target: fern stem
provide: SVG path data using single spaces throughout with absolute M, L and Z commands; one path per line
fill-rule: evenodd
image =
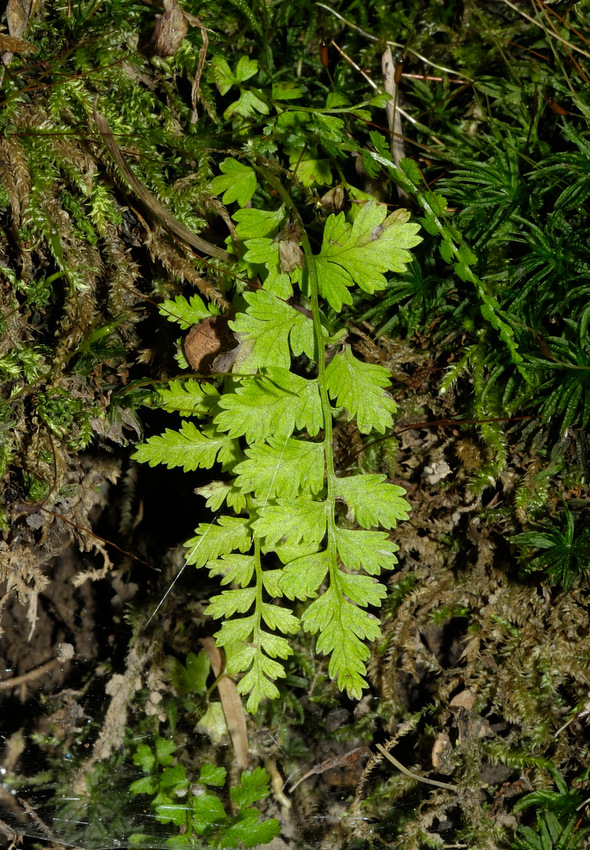
M 319 304 L 319 290 L 317 278 L 317 268 L 306 231 L 302 229 L 302 242 L 309 278 L 311 297 L 311 305 L 317 349 L 318 365 L 318 382 L 324 422 L 324 455 L 327 491 L 327 551 L 331 585 L 338 587 L 337 574 L 337 557 L 335 527 L 335 505 L 336 501 L 334 460 L 332 447 L 333 435 L 332 408 L 329 399 L 325 379 L 326 355 L 323 330 L 321 322 Z
M 324 457 L 326 481 L 327 527 L 327 553 L 331 586 L 337 588 L 341 595 L 338 578 L 335 511 L 336 505 L 336 484 L 332 444 L 333 440 L 333 413 L 328 394 L 325 377 L 326 361 L 325 336 L 320 316 L 319 293 L 316 264 L 304 223 L 298 210 L 289 194 L 276 177 L 267 168 L 258 166 L 258 169 L 263 176 L 278 193 L 285 205 L 292 213 L 301 229 L 301 242 L 305 258 L 305 265 L 309 278 L 311 308 L 316 346 L 318 381 L 324 424 Z
M 259 538 L 253 535 L 254 549 L 254 562 L 256 589 L 255 606 L 255 613 L 256 619 L 252 637 L 255 644 L 259 643 L 259 638 L 261 626 L 263 595 L 262 564 L 261 566 L 261 547 Z

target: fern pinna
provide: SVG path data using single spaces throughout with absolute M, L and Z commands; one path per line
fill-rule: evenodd
M 189 376 L 160 391 L 162 408 L 183 416 L 182 428 L 149 438 L 133 455 L 140 461 L 192 470 L 220 465 L 224 478 L 201 489 L 210 510 L 218 512 L 213 522 L 201 523 L 187 545 L 187 563 L 206 568 L 229 587 L 211 599 L 206 613 L 223 620 L 215 639 L 227 649 L 227 674 L 243 674 L 238 686 L 253 713 L 263 698 L 279 696 L 275 681 L 286 674 L 282 663 L 293 651 L 288 638 L 302 628 L 317 637 L 317 651 L 330 656 L 329 674 L 350 697 L 359 698 L 364 687 L 368 646 L 380 633 L 380 621 L 366 609 L 379 606 L 387 591 L 377 577 L 396 563 L 396 547 L 386 532 L 408 517 L 404 489 L 387 482 L 383 474 L 336 474 L 332 448 L 334 418 L 354 419 L 361 435 L 391 429 L 395 403 L 386 391 L 390 376 L 384 367 L 360 361 L 346 343 L 346 330 L 334 331 L 320 307 L 320 299 L 333 317 L 352 301 L 353 286 L 371 293 L 386 288 L 386 272 L 403 273 L 420 238 L 405 209 L 387 216 L 386 206 L 371 201 L 326 219 L 320 252 L 314 255 L 305 228 L 288 193 L 267 169 L 257 169 L 283 202 L 278 210 L 246 208 L 257 189 L 258 171 L 229 158 L 210 187 L 227 203 L 238 202 L 240 209 L 234 212 L 242 273 L 261 279 L 261 287 L 242 296 L 230 325 L 240 345 L 232 372 L 226 375 L 222 385 Z M 218 311 L 195 296 L 166 302 L 161 309 L 185 328 L 209 318 Z M 300 619 L 285 601 L 307 604 Z

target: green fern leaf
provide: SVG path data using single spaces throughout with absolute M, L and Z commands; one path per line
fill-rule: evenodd
M 322 501 L 314 501 L 303 497 L 298 499 L 280 500 L 277 505 L 268 504 L 261 509 L 259 518 L 252 524 L 257 537 L 264 538 L 267 546 L 274 546 L 279 540 L 283 540 L 287 545 L 297 544 L 301 542 L 318 547 L 325 533 L 327 518 L 326 503 Z
M 286 676 L 284 668 L 281 664 L 258 652 L 254 658 L 251 669 L 240 681 L 237 686 L 238 691 L 243 694 L 248 694 L 247 707 L 248 712 L 255 712 L 263 699 L 275 699 L 279 696 L 279 692 L 272 680 Z
M 270 367 L 274 366 L 289 369 L 291 362 L 291 352 L 296 356 L 305 353 L 312 360 L 315 346 L 312 320 L 307 316 L 265 290 L 261 289 L 254 293 L 246 293 L 244 297 L 249 306 L 246 312 L 239 314 L 235 321 L 229 323 L 232 330 L 239 335 L 241 339 L 250 343 L 251 349 L 243 365 L 244 369 L 253 371 L 265 366 Z
M 312 603 L 303 615 L 302 622 L 305 630 L 313 634 L 319 633 L 316 647 L 318 651 L 330 656 L 329 671 L 330 676 L 337 679 L 338 688 L 346 691 L 350 698 L 359 699 L 367 683 L 363 677 L 366 673 L 365 662 L 369 655 L 369 651 L 363 640 L 374 641 L 380 636 L 379 620 L 344 599 L 339 589 L 332 587 Z
M 369 475 L 356 475 L 344 478 L 335 479 L 337 497 L 344 499 L 351 509 L 358 523 L 364 528 L 376 527 L 380 525 L 385 528 L 394 528 L 399 520 L 408 520 L 409 505 L 403 497 L 405 493 L 403 488 L 385 482 L 386 476 L 377 473 Z
M 238 692 L 250 695 L 247 704 L 248 711 L 256 711 L 261 700 L 265 698 L 275 698 L 279 695 L 277 688 L 270 680 L 286 676 L 284 667 L 273 658 L 288 658 L 294 652 L 288 641 L 282 636 L 264 631 L 256 626 L 257 618 L 251 617 L 246 619 L 223 624 L 218 640 L 219 644 L 233 643 L 235 634 L 246 635 L 239 640 L 246 640 L 250 633 L 245 633 L 246 625 L 252 625 L 253 629 L 249 645 L 229 658 L 226 669 L 230 675 L 248 671 L 238 684 Z M 300 628 L 299 620 L 293 617 L 293 621 L 284 621 L 291 633 Z M 238 630 L 231 628 L 236 622 L 241 624 Z
M 235 484 L 245 493 L 254 492 L 256 499 L 263 500 L 271 499 L 279 494 L 287 498 L 296 496 L 301 489 L 316 495 L 324 486 L 324 449 L 323 444 L 289 438 L 285 441 L 270 438 L 268 443 L 256 443 L 245 450 L 247 459 L 234 468 L 236 479 Z
M 392 413 L 396 411 L 395 402 L 382 389 L 390 384 L 389 372 L 383 367 L 363 362 L 354 357 L 349 346 L 345 346 L 343 350 L 336 354 L 326 369 L 325 378 L 330 395 L 337 405 L 348 409 L 349 419 L 356 417 L 358 430 L 362 433 L 367 433 L 374 429 L 382 433 L 392 426 Z
M 247 617 L 229 620 L 225 619 L 219 631 L 216 635 L 216 643 L 220 646 L 225 646 L 248 641 L 258 622 L 258 615 L 255 613 Z M 244 664 L 244 666 L 239 666 L 239 660 L 244 658 L 246 653 L 252 656 L 256 653 L 255 647 L 247 647 L 245 651 L 240 652 L 228 660 L 226 667 L 228 673 L 237 673 L 242 671 L 247 668 L 249 662 Z
M 218 511 L 224 503 L 238 514 L 245 510 L 246 506 L 246 499 L 244 494 L 235 487 L 233 483 L 229 484 L 221 481 L 211 481 L 208 485 L 194 489 L 196 493 L 206 498 L 206 505 L 208 509 L 214 512 Z
M 378 575 L 382 569 L 392 569 L 398 561 L 394 553 L 398 551 L 398 547 L 388 539 L 386 532 L 376 531 L 356 530 L 336 528 L 335 534 L 338 553 L 344 565 L 351 570 L 363 569 L 371 575 Z
M 233 583 L 241 587 L 246 587 L 252 580 L 254 574 L 255 562 L 251 555 L 241 555 L 236 553 L 222 556 L 219 560 L 210 561 L 206 564 L 211 577 L 222 576 L 221 585 Z
M 385 586 L 372 577 L 358 574 L 350 574 L 340 573 L 339 580 L 339 584 L 341 589 L 351 601 L 362 607 L 373 606 L 377 607 L 381 605 L 381 600 L 388 594 Z
M 206 305 L 198 295 L 194 295 L 188 300 L 183 296 L 179 296 L 172 300 L 166 300 L 159 307 L 159 313 L 164 316 L 170 321 L 180 324 L 182 330 L 186 330 L 213 315 L 219 315 L 219 309 L 213 304 Z
M 187 564 L 199 567 L 203 566 L 209 561 L 213 561 L 236 550 L 243 553 L 249 550 L 251 546 L 251 538 L 250 523 L 248 519 L 228 516 L 222 516 L 217 523 L 201 523 L 196 530 L 196 536 L 187 541 L 184 547 L 190 550 L 186 560 Z
M 329 563 L 327 552 L 323 551 L 307 555 L 289 562 L 284 568 L 279 581 L 279 585 L 282 592 L 289 600 L 298 599 L 303 601 L 307 599 L 316 597 L 318 589 L 328 573 Z
M 420 226 L 408 222 L 409 213 L 404 210 L 386 218 L 386 206 L 371 201 L 361 208 L 352 225 L 347 222 L 343 213 L 328 218 L 325 226 L 321 251 L 316 260 L 320 293 L 336 311 L 340 311 L 344 303 L 351 304 L 352 298 L 348 288 L 355 284 L 365 291 L 371 293 L 386 287 L 385 271 L 404 272 L 411 257 L 408 250 L 422 240 L 416 234 Z
M 238 652 L 232 654 L 227 663 L 226 667 L 227 673 L 234 674 L 242 672 L 248 669 L 263 647 L 264 653 L 272 658 L 287 658 L 294 653 L 287 639 L 279 635 L 273 634 L 260 629 L 256 634 L 260 642 L 256 647 L 252 644 L 246 646 Z
M 379 622 L 365 607 L 379 607 L 387 589 L 375 577 L 395 565 L 397 548 L 384 532 L 336 527 L 337 499 L 347 502 L 350 517 L 365 529 L 393 527 L 408 516 L 404 490 L 386 482 L 384 475 L 335 476 L 329 454 L 332 450 L 332 422 L 343 408 L 362 434 L 390 429 L 396 405 L 386 391 L 391 379 L 385 368 L 358 360 L 347 345 L 326 365 L 327 344 L 341 345 L 343 330 L 334 334 L 319 307 L 319 294 L 338 312 L 343 303 L 351 303 L 353 284 L 370 293 L 386 287 L 386 272 L 403 272 L 410 257 L 408 249 L 420 241 L 404 210 L 387 217 L 386 207 L 370 201 L 352 211 L 350 222 L 341 214 L 327 219 L 320 255 L 314 258 L 302 220 L 285 189 L 267 167 L 255 166 L 284 203 L 276 212 L 244 208 L 235 214 L 236 236 L 242 244 L 240 271 L 261 278 L 263 287 L 239 297 L 247 307 L 238 311 L 230 326 L 242 342 L 241 358 L 220 392 L 208 384 L 176 382 L 162 392 L 162 406 L 185 416 L 208 416 L 211 424 L 201 429 L 186 421 L 180 430 L 153 438 L 137 454 L 142 459 L 194 468 L 220 462 L 233 477 L 227 481 L 212 481 L 198 490 L 213 511 L 225 504 L 249 517 L 221 516 L 217 522 L 201 524 L 188 544 L 187 563 L 205 567 L 227 587 L 211 599 L 206 613 L 223 621 L 217 635 L 218 645 L 232 645 L 226 671 L 241 675 L 238 691 L 248 695 L 248 711 L 256 711 L 262 699 L 279 696 L 274 680 L 287 674 L 281 662 L 293 652 L 288 638 L 302 627 L 317 636 L 318 651 L 330 656 L 329 673 L 352 698 L 359 698 L 365 685 L 367 642 L 379 636 Z M 224 60 L 215 60 L 214 69 L 221 91 L 240 85 L 240 99 L 226 110 L 226 115 L 268 109 L 257 91 L 243 89 L 240 84 L 257 72 L 257 65 L 243 59 L 233 73 Z M 228 203 L 247 204 L 257 187 L 255 171 L 228 158 L 210 187 Z M 287 213 L 299 229 L 303 268 L 283 273 L 282 260 L 293 266 L 276 237 Z M 328 115 L 317 122 L 331 142 L 343 135 L 343 120 Z M 290 369 L 295 355 L 318 369 L 314 380 Z M 297 285 L 313 316 L 286 303 Z M 285 600 L 309 602 L 302 621 L 290 610 Z M 188 324 L 190 309 L 200 310 L 198 302 L 179 304 L 180 320 Z M 296 153 L 298 180 L 302 179 L 299 148 Z M 284 597 L 285 607 L 269 602 Z M 313 161 L 318 151 L 309 149 L 308 155 Z M 238 439 L 246 444 L 241 455 Z M 323 430 L 322 440 L 313 440 Z
M 300 620 L 295 616 L 285 609 L 273 604 L 263 603 L 261 606 L 261 616 L 267 626 L 272 630 L 278 630 L 285 634 L 296 634 L 300 628 Z M 266 645 L 265 650 L 268 652 Z
M 283 593 L 280 587 L 280 580 L 283 571 L 280 569 L 265 569 L 262 574 L 262 581 L 264 589 L 271 598 L 280 597 L 284 594 Z
M 193 380 L 188 380 L 184 382 L 174 381 L 166 388 L 162 388 L 158 391 L 163 409 L 169 412 L 178 412 L 182 416 L 201 416 L 210 414 L 220 396 L 218 390 L 212 385 L 208 383 L 199 383 Z
M 319 389 L 316 381 L 307 380 L 284 369 L 273 367 L 266 370 L 265 375 L 245 380 L 234 394 L 227 394 L 220 399 L 221 413 L 216 416 L 215 423 L 220 430 L 228 432 L 230 437 L 245 436 L 250 443 L 273 436 L 286 438 L 292 434 L 295 428 L 306 429 L 313 436 L 318 433 L 323 421 Z
M 293 650 L 288 640 L 281 636 L 261 630 L 259 634 L 260 645 L 266 654 L 273 658 L 281 658 L 285 659 L 293 654 Z M 300 627 L 300 623 L 298 620 L 298 630 Z
M 239 450 L 236 443 L 226 435 L 209 426 L 199 429 L 193 422 L 183 421 L 179 432 L 168 429 L 161 435 L 154 436 L 138 447 L 132 458 L 139 462 L 147 462 L 152 466 L 163 464 L 170 468 L 181 467 L 186 471 L 193 471 L 199 468 L 211 468 L 216 461 L 228 462 L 237 460 Z
M 245 613 L 251 608 L 255 601 L 256 597 L 256 587 L 250 587 L 248 588 L 225 590 L 220 594 L 212 597 L 206 610 L 207 615 L 217 618 L 223 617 L 228 618 L 237 613 Z

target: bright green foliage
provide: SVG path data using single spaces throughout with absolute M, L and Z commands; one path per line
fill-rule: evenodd
M 276 366 L 288 369 L 291 361 L 291 353 L 297 356 L 304 353 L 311 359 L 314 354 L 314 342 L 313 325 L 311 319 L 265 289 L 261 289 L 254 293 L 248 293 L 244 296 L 249 306 L 248 312 L 239 314 L 231 327 L 245 342 L 250 342 L 252 349 L 245 362 L 248 368 L 257 369 L 264 366 Z
M 446 215 L 447 199 L 437 192 L 423 191 L 423 177 L 414 161 L 402 160 L 399 168 L 394 166 L 382 136 L 373 131 L 371 138 L 378 153 L 372 156 L 375 160 L 388 167 L 392 177 L 406 191 L 414 195 L 422 207 L 425 214 L 421 222 L 427 233 L 439 239 L 439 251 L 443 260 L 452 266 L 458 278 L 474 287 L 480 307 L 481 316 L 497 332 L 509 351 L 512 362 L 526 378 L 522 365 L 522 356 L 518 350 L 518 346 L 513 327 L 503 318 L 499 302 L 490 288 L 473 269 L 479 258 L 466 243 L 460 231 L 449 223 Z
M 537 420 L 535 428 L 556 437 L 587 426 L 590 419 L 590 392 L 588 335 L 590 282 L 588 198 L 590 155 L 586 90 L 568 78 L 565 65 L 556 55 L 556 68 L 540 71 L 535 59 L 523 60 L 524 48 L 540 49 L 530 25 L 516 13 L 512 22 L 500 24 L 493 13 L 480 11 L 473 17 L 496 42 L 514 39 L 513 25 L 521 28 L 513 50 L 502 54 L 501 67 L 491 70 L 476 63 L 476 81 L 468 101 L 441 88 L 415 83 L 411 97 L 422 115 L 428 115 L 428 127 L 416 127 L 418 139 L 432 145 L 433 161 L 423 174 L 414 160 L 402 160 L 398 169 L 393 166 L 386 141 L 377 133 L 370 134 L 376 151 L 364 156 L 385 166 L 392 178 L 422 206 L 426 237 L 424 255 L 364 315 L 381 324 L 381 332 L 424 333 L 426 328 L 433 329 L 432 343 L 448 351 L 450 365 L 442 387 L 470 382 L 468 418 L 507 418 L 528 413 Z M 491 459 L 477 473 L 476 492 L 497 479 L 508 459 L 502 423 L 479 427 Z M 545 93 L 550 88 L 572 108 L 568 114 L 550 111 Z M 563 29 L 569 38 L 578 36 L 574 13 Z M 474 57 L 479 36 L 467 27 L 459 38 L 469 35 Z M 550 53 L 555 46 L 548 33 L 545 46 Z M 478 116 L 473 122 L 464 120 L 466 115 Z M 437 192 L 426 189 L 435 183 Z
M 263 768 L 257 768 L 251 772 L 242 772 L 239 786 L 231 788 L 230 792 L 235 808 L 230 816 L 226 812 L 223 803 L 213 789 L 223 787 L 226 779 L 226 769 L 205 763 L 195 782 L 188 777 L 184 766 L 176 761 L 174 741 L 157 738 L 153 749 L 146 744 L 139 745 L 132 761 L 147 775 L 131 784 L 130 789 L 133 794 L 147 794 L 153 797 L 151 805 L 160 824 L 171 824 L 178 828 L 178 834 L 165 840 L 166 848 L 194 848 L 196 838 L 200 846 L 236 848 L 242 844 L 248 847 L 268 843 L 281 832 L 277 819 L 261 821 L 259 811 L 251 805 L 266 798 L 269 793 L 269 776 Z M 146 836 L 135 834 L 130 839 L 133 845 L 141 846 Z
M 335 479 L 336 496 L 346 501 L 350 509 L 355 516 L 358 523 L 364 528 L 376 527 L 380 525 L 386 528 L 392 528 L 396 526 L 398 520 L 408 518 L 407 513 L 408 506 L 402 496 L 405 492 L 401 487 L 384 483 L 385 475 L 370 474 L 353 476 Z
M 322 411 L 318 385 L 316 381 L 305 379 L 283 368 L 269 366 L 263 374 L 244 381 L 232 394 L 226 394 L 219 400 L 222 411 L 216 419 L 216 425 L 232 437 L 245 436 L 250 443 L 273 436 L 288 438 L 296 428 L 300 430 L 306 429 L 310 436 L 316 436 L 322 425 Z
M 171 679 L 176 691 L 182 696 L 191 693 L 203 694 L 206 689 L 206 683 L 210 670 L 210 662 L 205 652 L 201 650 L 198 655 L 189 652 L 184 665 L 177 659 L 173 659 Z
M 514 850 L 571 850 L 582 846 L 583 835 L 575 831 L 576 821 L 573 817 L 564 826 L 552 812 L 546 812 L 537 816 L 536 828 L 521 826 L 513 842 Z
M 374 429 L 383 433 L 392 426 L 392 414 L 395 410 L 395 402 L 382 391 L 389 383 L 388 374 L 386 368 L 373 364 L 368 364 L 355 358 L 348 345 L 342 351 L 335 355 L 326 370 L 326 384 L 331 397 L 339 407 L 347 408 L 349 419 L 356 417 L 357 427 L 361 433 L 367 433 Z
M 256 180 L 252 170 L 233 159 L 228 159 L 220 164 L 220 170 L 224 173 L 212 180 L 211 190 L 217 194 L 224 192 L 222 200 L 225 204 L 237 201 L 241 207 L 246 205 L 254 193 L 256 186 Z
M 265 102 L 253 88 L 243 88 L 240 84 L 254 76 L 258 71 L 258 61 L 245 56 L 240 57 L 234 73 L 232 72 L 226 60 L 217 55 L 212 61 L 211 69 L 213 78 L 221 95 L 227 94 L 234 85 L 240 89 L 240 98 L 225 109 L 224 118 L 228 119 L 234 116 L 248 117 L 253 116 L 257 113 L 268 114 L 269 108 Z M 240 174 L 240 169 L 237 162 L 228 172 L 228 178 L 218 178 L 213 190 L 217 192 L 224 187 L 224 181 L 230 178 L 231 172 Z M 226 203 L 230 200 L 238 200 L 239 194 L 234 197 L 230 189 L 224 197 Z
M 568 467 L 567 495 L 585 496 L 584 429 L 590 420 L 588 324 L 590 320 L 588 70 L 583 3 L 528 4 L 538 26 L 519 16 L 526 4 L 421 1 L 317 4 L 310 0 L 180 0 L 206 27 L 192 26 L 172 57 L 146 50 L 157 7 L 128 0 L 35 5 L 26 34 L 39 52 L 13 58 L 3 77 L 0 189 L 3 241 L 0 464 L 6 500 L 44 501 L 49 510 L 71 476 L 98 488 L 89 471 L 103 455 L 103 441 L 122 443 L 144 384 L 174 370 L 169 334 L 152 341 L 138 297 L 155 298 L 177 333 L 219 311 L 184 286 L 217 286 L 232 305 L 231 325 L 241 345 L 233 375 L 224 380 L 175 379 L 159 393 L 171 429 L 137 452 L 146 462 L 215 471 L 199 492 L 216 516 L 200 525 L 188 548 L 188 563 L 206 567 L 222 586 L 209 611 L 225 620 L 218 637 L 252 707 L 274 691 L 300 624 L 316 635 L 335 679 L 355 696 L 362 685 L 367 640 L 379 631 L 366 606 L 377 608 L 385 591 L 376 579 L 395 562 L 395 545 L 385 531 L 406 512 L 400 492 L 379 477 L 333 467 L 331 426 L 348 420 L 368 441 L 390 432 L 395 412 L 386 371 L 358 359 L 342 325 L 358 317 L 359 300 L 373 299 L 372 316 L 410 349 L 431 352 L 435 382 L 444 366 L 445 416 L 466 413 L 487 445 L 476 486 L 494 486 L 504 465 L 512 466 L 495 506 L 510 534 L 510 504 L 538 519 L 553 490 L 554 469 Z M 470 589 L 471 618 L 463 660 L 483 713 L 505 717 L 507 742 L 536 754 L 511 763 L 515 771 L 548 755 L 571 773 L 582 735 L 553 737 L 567 704 L 585 695 L 588 659 L 578 647 L 588 628 L 578 611 L 587 564 L 583 508 L 573 529 L 544 521 L 527 550 L 549 581 L 576 588 L 576 594 L 551 593 L 565 617 L 537 616 L 540 595 L 505 578 L 504 548 L 489 538 L 496 555 L 491 568 L 469 534 L 447 541 L 461 556 L 429 557 L 442 534 L 438 515 L 418 544 L 420 575 L 405 574 L 388 606 L 386 642 L 391 665 L 379 679 L 392 688 L 399 669 L 416 676 L 431 591 L 443 619 L 466 611 L 463 587 L 454 599 L 439 564 L 460 565 L 453 577 Z M 372 96 L 358 71 L 334 54 L 329 82 L 319 65 L 317 42 L 334 37 L 378 79 L 383 36 L 399 40 L 410 71 L 429 72 L 428 56 L 440 65 L 430 78 L 400 80 L 404 110 L 418 120 L 402 122 L 408 158 L 394 165 L 387 135 L 368 131 L 385 123 L 385 95 Z M 111 161 L 91 121 L 95 96 L 129 163 L 143 184 L 187 226 L 231 252 L 234 263 L 190 257 L 152 219 Z M 452 737 L 460 784 L 476 776 L 476 794 L 460 792 L 474 835 L 444 834 L 447 843 L 496 848 L 478 806 L 480 765 L 491 739 L 469 736 L 466 742 Z M 15 510 L 9 512 L 9 550 L 24 571 L 18 594 L 34 593 L 46 576 L 26 571 L 26 551 L 51 553 L 54 537 Z M 440 844 L 424 824 L 459 822 L 457 803 L 434 795 L 403 817 L 420 827 L 404 839 L 388 821 L 387 843 Z M 439 671 L 426 685 L 434 707 L 409 747 L 431 767 L 427 735 L 440 718 L 447 732 L 451 670 Z M 552 810 L 536 824 L 529 819 L 528 850 L 568 845 L 577 816 Z M 399 201 L 392 179 L 421 207 L 425 240 L 411 258 L 404 212 L 388 217 Z M 203 655 L 172 671 L 177 693 L 203 690 Z M 169 749 L 159 746 L 148 758 L 169 771 L 162 792 L 188 790 Z M 226 813 L 209 789 L 192 817 L 198 829 Z M 511 503 L 510 480 L 521 476 L 525 440 L 534 440 L 534 465 Z M 259 184 L 251 164 L 269 169 L 291 193 L 292 203 L 269 181 Z M 543 419 L 506 426 L 494 420 L 525 412 Z M 389 204 L 364 204 L 373 191 L 357 160 Z M 101 436 L 97 454 L 75 459 L 96 432 Z M 224 781 L 212 766 L 199 780 L 208 789 Z M 461 480 L 461 467 L 440 485 L 445 498 Z M 329 186 L 344 194 L 343 206 L 321 198 Z M 112 844 L 104 824 L 88 846 Z M 233 232 L 222 204 L 236 204 Z M 501 661 L 495 669 L 481 663 L 481 652 Z M 86 821 L 69 802 L 69 823 Z M 90 522 L 58 507 L 83 529 Z M 499 794 L 492 810 L 498 813 L 510 796 Z M 571 447 L 550 446 L 550 431 Z M 311 250 L 294 206 L 305 216 Z M 580 474 L 568 463 L 576 446 Z M 553 96 L 569 114 L 551 111 Z
M 147 461 L 153 466 L 163 462 L 169 468 L 181 466 L 187 471 L 192 471 L 200 467 L 211 468 L 217 460 L 226 461 L 233 455 L 235 447 L 233 440 L 211 428 L 200 430 L 193 423 L 184 421 L 179 432 L 167 429 L 161 436 L 151 438 L 150 442 L 139 447 L 133 457 L 140 462 Z
M 324 449 L 323 444 L 289 438 L 285 441 L 269 438 L 267 442 L 254 444 L 245 450 L 246 459 L 235 467 L 234 471 L 237 476 L 237 484 L 244 493 L 254 492 L 256 499 L 275 498 L 279 493 L 286 497 L 296 497 L 300 490 L 309 491 L 313 496 L 320 492 L 324 484 Z
M 352 299 L 349 288 L 356 284 L 365 292 L 372 293 L 386 288 L 386 280 L 383 273 L 387 271 L 404 272 L 410 257 L 408 249 L 416 245 L 416 225 L 406 226 L 410 215 L 406 210 L 400 210 L 386 218 L 386 206 L 368 203 L 363 206 L 351 224 L 347 222 L 343 213 L 329 218 L 324 229 L 322 248 L 316 262 L 317 266 L 319 292 L 338 313 L 344 304 L 352 304 Z
M 369 293 L 386 287 L 386 272 L 402 272 L 410 259 L 409 249 L 420 241 L 404 210 L 386 218 L 386 207 L 369 201 L 349 220 L 343 213 L 327 218 L 319 255 L 313 255 L 303 230 L 299 235 L 301 261 L 282 272 L 277 238 L 288 206 L 295 220 L 298 213 L 285 192 L 279 211 L 239 210 L 235 213 L 245 269 L 257 264 L 264 287 L 244 296 L 244 305 L 230 325 L 244 348 L 234 375 L 228 377 L 221 392 L 206 381 L 176 382 L 162 393 L 162 406 L 186 417 L 178 431 L 168 430 L 137 448 L 136 460 L 182 467 L 188 471 L 222 463 L 231 480 L 201 488 L 211 507 L 221 510 L 223 503 L 240 515 L 224 514 L 211 523 L 201 524 L 188 544 L 187 563 L 205 567 L 230 587 L 211 599 L 208 614 L 223 621 L 216 641 L 233 647 L 226 672 L 243 675 L 237 689 L 248 697 L 248 710 L 255 711 L 263 698 L 279 696 L 274 681 L 286 674 L 282 662 L 293 653 L 288 638 L 301 628 L 318 635 L 317 650 L 330 657 L 329 674 L 350 697 L 359 698 L 365 683 L 366 643 L 380 636 L 379 620 L 365 609 L 379 607 L 387 591 L 376 577 L 396 564 L 395 546 L 379 528 L 392 529 L 409 515 L 403 489 L 385 482 L 385 475 L 336 475 L 332 453 L 333 421 L 343 413 L 364 434 L 388 430 L 396 406 L 386 391 L 390 379 L 385 368 L 358 360 L 350 346 L 340 344 L 327 366 L 326 353 L 331 331 L 319 309 L 319 295 L 336 311 L 349 302 L 354 285 Z M 249 189 L 243 196 L 232 195 L 240 204 L 253 193 L 254 170 L 228 159 L 222 169 Z M 283 301 L 301 287 L 311 300 L 311 315 Z M 301 618 L 281 604 L 281 600 L 312 600 Z M 340 502 L 347 506 L 348 518 L 366 531 L 342 527 Z M 232 191 L 226 177 L 213 179 L 213 192 Z M 308 360 L 304 375 L 292 370 L 292 356 Z M 187 315 L 184 299 L 178 311 L 172 302 L 165 305 L 171 317 Z
M 219 398 L 219 391 L 212 384 L 201 384 L 195 381 L 188 380 L 183 382 L 177 381 L 170 382 L 169 386 L 160 390 L 161 406 L 169 412 L 177 411 L 183 415 L 187 416 L 207 413 L 217 402 Z
M 184 296 L 179 296 L 173 301 L 168 300 L 163 302 L 159 308 L 160 314 L 165 316 L 171 320 L 178 322 L 182 330 L 187 330 L 187 329 L 212 315 L 219 315 L 219 310 L 212 304 L 206 305 L 198 295 L 193 295 L 187 300 Z

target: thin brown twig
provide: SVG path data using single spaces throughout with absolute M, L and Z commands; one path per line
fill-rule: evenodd
M 378 86 L 366 72 L 362 70 L 358 64 L 342 50 L 336 42 L 333 39 L 330 43 L 352 67 L 362 75 L 372 88 L 378 92 L 381 91 Z
M 356 31 L 366 38 L 374 42 L 381 42 L 382 39 L 364 30 L 357 25 L 347 19 L 334 9 L 328 5 L 322 2 L 316 2 L 316 5 L 326 10 L 344 23 L 350 28 Z M 457 74 L 458 72 L 440 65 L 423 56 L 408 46 L 387 39 L 384 43 L 392 47 L 403 49 L 428 65 L 442 72 L 452 74 Z
M 395 429 L 390 433 L 375 439 L 364 445 L 349 459 L 351 463 L 354 459 L 368 448 L 386 440 L 391 439 L 404 432 L 424 428 L 452 426 L 476 425 L 497 422 L 514 422 L 531 419 L 542 418 L 538 415 L 531 414 L 514 417 L 493 417 L 481 419 L 464 420 L 450 419 L 442 419 L 409 424 Z
M 388 760 L 402 773 L 412 779 L 419 782 L 447 790 L 458 791 L 457 786 L 424 777 L 417 774 L 409 770 L 396 759 L 386 750 L 384 746 L 380 744 L 376 744 L 376 747 L 383 756 Z
M 350 65 L 362 75 L 375 91 L 379 93 L 383 93 L 383 89 L 379 88 L 367 73 L 361 69 L 359 65 L 340 48 L 337 43 L 332 40 L 331 44 L 343 57 Z M 409 121 L 415 124 L 416 120 L 405 111 L 398 106 L 398 112 L 402 115 Z
M 451 84 L 470 85 L 470 81 L 459 78 L 443 78 L 443 77 L 417 73 L 409 73 L 403 72 L 401 76 L 404 78 L 424 80 L 424 81 L 447 82 Z
M 544 25 L 536 19 L 529 15 L 509 0 L 502 0 L 503 3 L 508 6 L 524 18 L 542 30 L 548 38 L 551 36 L 568 48 L 577 52 L 587 58 L 590 58 L 590 53 L 575 45 L 555 32 L 549 33 Z
M 0 681 L 0 691 L 8 690 L 34 680 L 58 667 L 60 663 L 57 658 L 54 658 L 44 664 L 26 673 L 7 680 Z
M 41 503 L 30 504 L 25 502 L 18 502 L 13 505 L 15 510 L 22 511 L 30 514 L 41 511 L 61 520 L 75 529 L 89 534 L 99 541 L 109 546 L 114 548 L 124 555 L 158 572 L 162 571 L 143 559 L 113 542 L 96 534 L 92 529 L 78 524 L 68 519 L 63 515 L 45 508 Z
M 93 110 L 94 121 L 106 147 L 115 161 L 124 178 L 134 192 L 162 224 L 185 242 L 197 250 L 223 261 L 229 261 L 230 257 L 228 252 L 199 237 L 177 220 L 164 205 L 155 198 L 151 194 L 136 177 L 126 162 L 116 142 L 112 132 L 104 116 L 98 112 L 95 102 Z

